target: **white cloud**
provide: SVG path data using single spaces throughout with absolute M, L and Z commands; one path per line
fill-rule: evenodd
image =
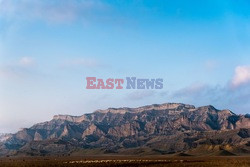
M 34 65 L 34 60 L 30 57 L 23 57 L 19 60 L 19 64 L 22 66 L 29 66 Z
M 231 98 L 230 94 L 234 96 L 235 95 L 230 93 L 228 89 L 222 86 L 218 85 L 211 85 L 199 83 L 194 83 L 190 85 L 181 89 L 174 91 L 170 94 L 171 99 L 174 101 L 186 103 L 191 104 L 193 104 L 197 106 L 208 105 L 222 106 L 226 106 L 225 103 L 227 103 L 230 99 Z
M 250 66 L 239 66 L 237 67 L 236 67 L 233 79 L 231 80 L 231 84 L 233 88 L 235 88 L 239 87 L 248 83 L 250 83 Z
M 195 83 L 183 88 L 173 92 L 170 94 L 170 98 L 174 101 L 187 103 L 196 105 L 197 106 L 206 105 L 210 104 L 223 109 L 230 109 L 237 113 L 249 113 L 250 95 L 250 66 L 239 66 L 235 68 L 234 76 L 229 80 L 229 84 L 221 85 L 211 85 Z
M 7 19 L 19 19 L 23 20 L 28 19 L 41 20 L 52 23 L 59 22 L 67 22 L 75 20 L 80 19 L 84 21 L 88 18 L 94 16 L 94 11 L 105 11 L 107 7 L 101 1 L 97 0 L 54 0 L 53 1 L 49 0 L 17 0 L 19 1 L 11 0 L 2 0 L 0 3 L 0 17 Z
M 20 59 L 10 63 L 6 63 L 5 65 L 0 65 L 0 78 L 9 78 L 7 79 L 14 78 L 21 78 L 31 73 L 34 68 L 35 62 L 32 57 L 21 57 Z
M 194 83 L 190 85 L 175 92 L 174 92 L 173 96 L 176 97 L 190 96 L 196 94 L 200 94 L 200 92 L 204 91 L 207 87 L 207 85 L 199 83 Z

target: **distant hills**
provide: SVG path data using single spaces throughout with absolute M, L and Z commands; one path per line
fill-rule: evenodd
M 192 105 L 177 103 L 166 103 L 164 104 L 157 104 L 135 108 L 111 108 L 104 110 L 98 110 L 92 113 L 79 116 L 61 115 L 57 115 L 50 121 L 36 124 L 29 128 L 25 128 L 14 134 L 0 134 L 0 156 L 13 156 L 76 155 L 116 154 L 123 155 L 150 155 L 154 154 L 165 155 L 177 155 L 181 156 L 204 155 L 250 155 L 250 115 L 238 115 L 229 110 L 219 110 L 210 105 L 196 108 Z

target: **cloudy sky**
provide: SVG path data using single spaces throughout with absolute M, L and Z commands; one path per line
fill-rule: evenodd
M 97 109 L 104 109 L 110 107 L 134 107 L 156 103 L 175 102 L 189 103 L 198 106 L 211 104 L 220 109 L 229 109 L 238 114 L 250 113 L 250 2 L 246 0 L 194 0 L 190 1 L 176 0 L 79 0 L 0 0 L 0 132 L 14 132 L 21 128 L 30 126 L 35 123 L 52 119 L 53 115 L 60 114 L 80 115 L 91 112 Z M 164 78 L 164 89 L 158 90 L 86 90 L 86 78 L 92 76 L 103 78 L 122 78 L 133 76 L 140 78 Z

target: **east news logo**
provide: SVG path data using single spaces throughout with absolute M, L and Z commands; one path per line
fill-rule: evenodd
M 86 84 L 86 89 L 163 89 L 163 80 L 162 78 L 152 79 L 138 79 L 135 77 L 126 77 L 126 79 L 119 79 L 109 78 L 105 80 L 103 79 L 98 79 L 95 77 L 86 77 L 87 85 Z

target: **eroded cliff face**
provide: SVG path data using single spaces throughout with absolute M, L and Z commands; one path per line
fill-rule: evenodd
M 98 110 L 90 114 L 85 114 L 81 116 L 57 115 L 50 121 L 37 124 L 29 128 L 23 129 L 15 134 L 7 140 L 0 146 L 0 150 L 11 150 L 27 152 L 32 143 L 32 148 L 41 149 L 40 145 L 46 141 L 47 145 L 51 141 L 63 141 L 64 146 L 60 145 L 60 149 L 63 153 L 64 147 L 67 151 L 73 148 L 81 148 L 85 149 L 96 148 L 102 148 L 114 151 L 118 151 L 125 148 L 149 147 L 152 149 L 156 149 L 164 148 L 166 152 L 172 150 L 174 152 L 194 148 L 202 144 L 214 144 L 212 143 L 224 144 L 228 143 L 233 145 L 240 143 L 247 144 L 249 139 L 249 131 L 244 129 L 250 129 L 250 119 L 248 115 L 237 115 L 228 110 L 220 110 L 216 109 L 212 106 L 205 106 L 196 108 L 192 105 L 177 103 L 166 103 L 159 105 L 152 105 L 136 108 L 110 108 L 106 110 Z M 222 136 L 219 143 L 213 133 L 218 132 L 217 136 L 229 131 L 233 133 L 235 137 L 230 137 L 230 140 Z M 54 149 L 52 144 L 46 152 L 54 152 L 59 146 Z

